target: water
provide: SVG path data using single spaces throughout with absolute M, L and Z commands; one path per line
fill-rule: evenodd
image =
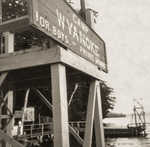
M 137 137 L 121 138 L 107 138 L 106 141 L 106 147 L 150 147 L 150 124 L 149 124 L 147 126 L 146 132 L 149 134 L 145 137 Z M 131 122 L 131 116 L 126 117 L 128 118 L 114 118 L 110 120 L 112 121 L 110 121 L 112 124 L 116 122 L 118 126 L 118 123 L 122 128 L 125 124 L 126 125 L 127 122 Z M 146 118 L 147 122 L 150 123 L 150 114 L 145 116 L 147 117 Z M 109 119 L 105 120 L 105 121 L 109 121 L 107 120 Z
M 143 137 L 137 138 L 122 138 L 108 139 L 106 141 L 106 147 L 150 147 L 150 135 L 149 137 L 141 138 Z

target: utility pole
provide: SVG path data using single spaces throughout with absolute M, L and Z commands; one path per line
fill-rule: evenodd
M 86 1 L 84 0 L 80 0 L 81 9 L 80 12 L 81 17 L 85 20 L 86 20 Z

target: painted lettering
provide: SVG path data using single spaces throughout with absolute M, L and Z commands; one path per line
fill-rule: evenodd
M 61 11 L 60 13 L 58 9 L 56 9 L 57 18 L 59 26 L 64 30 L 65 26 L 65 17 L 66 16 L 62 15 Z
M 79 36 L 78 35 L 76 26 L 74 26 L 73 29 L 74 30 L 73 33 L 73 38 L 76 38 L 77 41 L 79 41 Z
M 45 30 L 46 31 L 53 34 L 57 39 L 75 48 L 85 57 L 89 59 L 93 62 L 97 64 L 101 63 L 100 62 L 100 60 L 98 60 L 100 58 L 100 54 L 99 52 L 100 48 L 99 47 L 95 42 L 94 38 L 89 38 L 88 34 L 87 34 L 89 30 L 87 29 L 89 29 L 74 13 L 70 19 L 63 15 L 60 10 L 56 9 L 57 23 L 58 24 L 52 25 L 51 25 L 49 21 L 46 17 L 47 16 L 42 16 L 37 10 L 35 13 L 35 20 L 41 28 L 44 28 Z M 98 59 L 96 59 L 97 57 Z
M 50 25 L 49 21 L 42 16 L 39 15 L 38 11 L 36 11 L 35 14 L 35 18 L 36 22 L 38 22 L 41 27 L 47 29 L 45 30 L 50 31 Z
M 69 34 L 72 35 L 72 33 L 73 23 L 69 22 L 68 18 L 66 21 L 68 26 Z
M 83 32 L 87 34 L 88 32 L 88 27 L 81 21 L 82 20 L 78 18 L 77 15 L 73 14 L 72 17 L 72 19 L 75 25 L 79 25 L 77 26 L 81 28 L 79 29 L 82 29 L 82 31 L 85 31 Z

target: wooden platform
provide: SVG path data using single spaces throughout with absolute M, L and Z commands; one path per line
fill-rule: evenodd
M 43 65 L 53 64 L 56 63 L 60 63 L 60 62 L 64 64 L 74 68 L 80 71 L 97 79 L 102 80 L 104 79 L 104 74 L 100 69 L 99 71 L 98 67 L 85 59 L 81 57 L 80 57 L 71 51 L 63 48 L 59 46 L 52 47 L 54 48 L 44 50 L 40 48 L 33 48 L 28 50 L 24 50 L 12 53 L 8 53 L 0 55 L 0 72 L 4 72 L 14 70 L 32 67 Z

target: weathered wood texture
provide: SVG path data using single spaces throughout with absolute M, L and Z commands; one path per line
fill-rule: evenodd
M 58 51 L 57 47 L 54 47 L 48 50 L 37 49 L 29 50 L 19 51 L 21 52 L 4 55 L 1 55 L 0 58 L 0 72 L 5 71 L 15 70 L 18 69 L 32 67 L 42 65 L 54 63 L 60 62 L 59 49 Z
M 92 143 L 93 130 L 94 114 L 95 108 L 95 104 L 96 94 L 97 84 L 96 80 L 92 81 L 90 84 L 90 88 L 88 102 L 87 112 L 86 123 L 85 134 L 84 138 L 84 142 L 83 147 L 91 147 Z
M 77 141 L 80 145 L 83 145 L 84 141 L 79 135 L 78 133 L 77 135 L 77 133 L 73 127 L 69 125 L 69 131 L 72 135 Z
M 5 53 L 13 53 L 14 51 L 14 34 L 9 32 L 5 32 L 4 34 L 5 42 L 4 41 L 5 47 Z M 10 112 L 8 112 L 13 114 L 13 106 L 14 96 L 14 92 L 9 90 L 8 93 L 7 106 Z M 10 134 L 8 135 L 12 136 L 12 131 L 14 124 L 14 119 L 10 120 L 7 120 L 8 125 L 7 126 L 6 130 L 7 134 Z M 5 143 L 6 147 L 11 147 L 13 146 L 9 143 L 7 142 Z M 8 113 L 7 111 L 6 114 Z
M 0 32 L 9 32 L 7 31 L 12 32 L 21 32 L 30 28 L 29 23 L 30 25 L 29 16 L 24 16 L 22 17 L 21 17 L 14 19 L 4 22 L 0 25 Z
M 74 68 L 95 78 L 100 80 L 104 80 L 103 72 L 102 71 L 98 69 L 96 65 L 94 65 L 88 61 L 72 52 L 69 50 L 64 50 L 64 49 L 60 47 L 60 54 L 61 62 Z
M 52 87 L 52 91 L 53 109 L 53 120 L 54 138 L 54 147 L 69 147 L 69 137 L 68 120 L 68 111 L 67 94 L 66 77 L 66 69 L 64 65 L 60 64 L 53 64 L 55 65 L 51 65 L 51 69 Z
M 2 22 L 2 1 L 0 1 L 0 25 Z
M 13 115 L 13 106 L 14 92 L 13 91 L 9 91 L 8 93 L 7 106 L 11 114 L 12 113 Z M 7 134 L 10 134 L 8 135 L 12 137 L 12 131 L 14 124 L 14 119 L 10 119 L 12 120 L 10 122 L 8 118 L 7 123 L 8 121 L 7 130 Z M 11 147 L 13 146 L 9 143 L 11 142 L 6 142 L 6 147 Z
M 66 45 L 66 47 L 70 49 L 77 54 L 82 57 L 99 66 L 105 70 L 106 72 L 106 64 L 105 66 L 106 58 L 105 60 L 106 55 L 104 41 L 87 25 L 65 1 L 57 0 L 50 0 L 52 1 L 47 0 L 43 0 L 35 1 L 37 0 L 32 0 L 33 10 L 33 19 L 31 23 L 32 24 L 33 22 L 33 26 L 35 26 L 41 31 L 45 33 L 53 38 L 57 40 L 61 43 Z
M 14 51 L 14 34 L 9 32 L 4 32 L 3 35 L 5 39 L 5 44 L 4 42 L 5 48 L 5 53 L 13 53 Z M 12 27 L 12 26 L 11 25 L 11 27 Z
M 0 87 L 1 87 L 8 74 L 9 73 L 5 72 L 1 74 L 0 77 Z
M 77 55 L 82 57 L 96 65 L 101 68 L 106 72 L 107 72 L 106 53 L 105 45 L 104 41 L 100 38 L 98 34 L 87 25 L 68 4 L 68 3 L 63 0 L 50 0 L 52 1 L 46 0 L 30 0 L 32 1 L 28 1 L 29 5 L 28 10 L 29 14 L 21 17 L 20 17 L 4 22 L 0 25 L 0 32 L 8 31 L 15 32 L 20 32 L 29 29 L 31 26 L 37 30 L 37 29 L 46 34 L 50 37 L 57 41 L 64 46 L 69 49 L 76 53 Z
M 103 72 L 98 69 L 96 65 L 95 65 L 83 58 L 77 55 L 69 50 L 65 50 L 64 48 L 57 46 L 47 50 L 38 49 L 34 49 L 22 51 L 10 54 L 4 55 L 0 55 L 0 72 L 8 71 L 13 70 L 19 69 L 26 68 L 43 65 L 61 62 L 76 69 L 93 77 L 100 80 L 103 80 Z
M 96 143 L 96 147 L 105 147 L 105 144 L 104 131 L 102 117 L 103 116 L 102 113 L 102 107 L 101 98 L 100 83 L 98 82 L 96 93 L 96 97 L 95 110 L 94 121 L 95 131 Z

